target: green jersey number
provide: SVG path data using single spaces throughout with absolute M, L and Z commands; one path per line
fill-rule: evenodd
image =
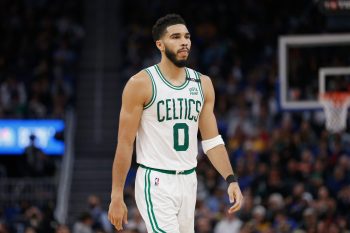
M 189 145 L 189 129 L 187 124 L 185 123 L 176 123 L 173 127 L 173 137 L 174 141 L 173 146 L 176 151 L 185 151 L 188 149 Z M 180 144 L 179 139 L 179 131 L 182 130 L 183 130 L 183 136 L 184 138 L 182 144 Z

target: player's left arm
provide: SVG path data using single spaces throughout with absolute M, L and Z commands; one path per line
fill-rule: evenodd
M 215 94 L 213 86 L 211 81 L 208 76 L 202 75 L 201 80 L 202 85 L 204 94 L 204 103 L 199 119 L 199 127 L 202 138 L 203 141 L 212 140 L 219 136 L 216 119 L 214 113 Z M 215 168 L 221 175 L 225 180 L 229 175 L 234 175 L 227 151 L 224 144 L 218 144 L 206 152 L 209 159 Z M 238 182 L 233 182 L 229 184 L 228 193 L 230 201 L 234 205 L 229 209 L 229 213 L 232 213 L 240 209 L 243 201 L 243 197 L 241 191 L 239 187 Z

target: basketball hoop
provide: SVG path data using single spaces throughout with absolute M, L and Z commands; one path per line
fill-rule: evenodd
M 326 120 L 326 129 L 333 133 L 337 133 L 345 129 L 346 128 L 347 110 L 350 105 L 350 93 L 346 92 L 328 92 L 320 94 L 320 102 L 324 108 Z

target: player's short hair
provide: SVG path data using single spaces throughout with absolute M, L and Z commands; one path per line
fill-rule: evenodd
M 167 28 L 168 27 L 173 25 L 180 24 L 186 25 L 185 21 L 184 20 L 180 15 L 176 14 L 168 14 L 163 17 L 159 18 L 154 25 L 152 29 L 152 34 L 154 42 L 155 41 L 159 40 L 164 34 Z

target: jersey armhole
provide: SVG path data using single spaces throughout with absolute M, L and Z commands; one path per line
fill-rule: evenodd
M 150 101 L 146 104 L 145 104 L 143 108 L 144 110 L 150 107 L 154 102 L 156 98 L 157 91 L 155 82 L 153 77 L 151 73 L 148 69 L 144 69 L 147 73 L 151 81 L 152 85 L 152 96 Z

